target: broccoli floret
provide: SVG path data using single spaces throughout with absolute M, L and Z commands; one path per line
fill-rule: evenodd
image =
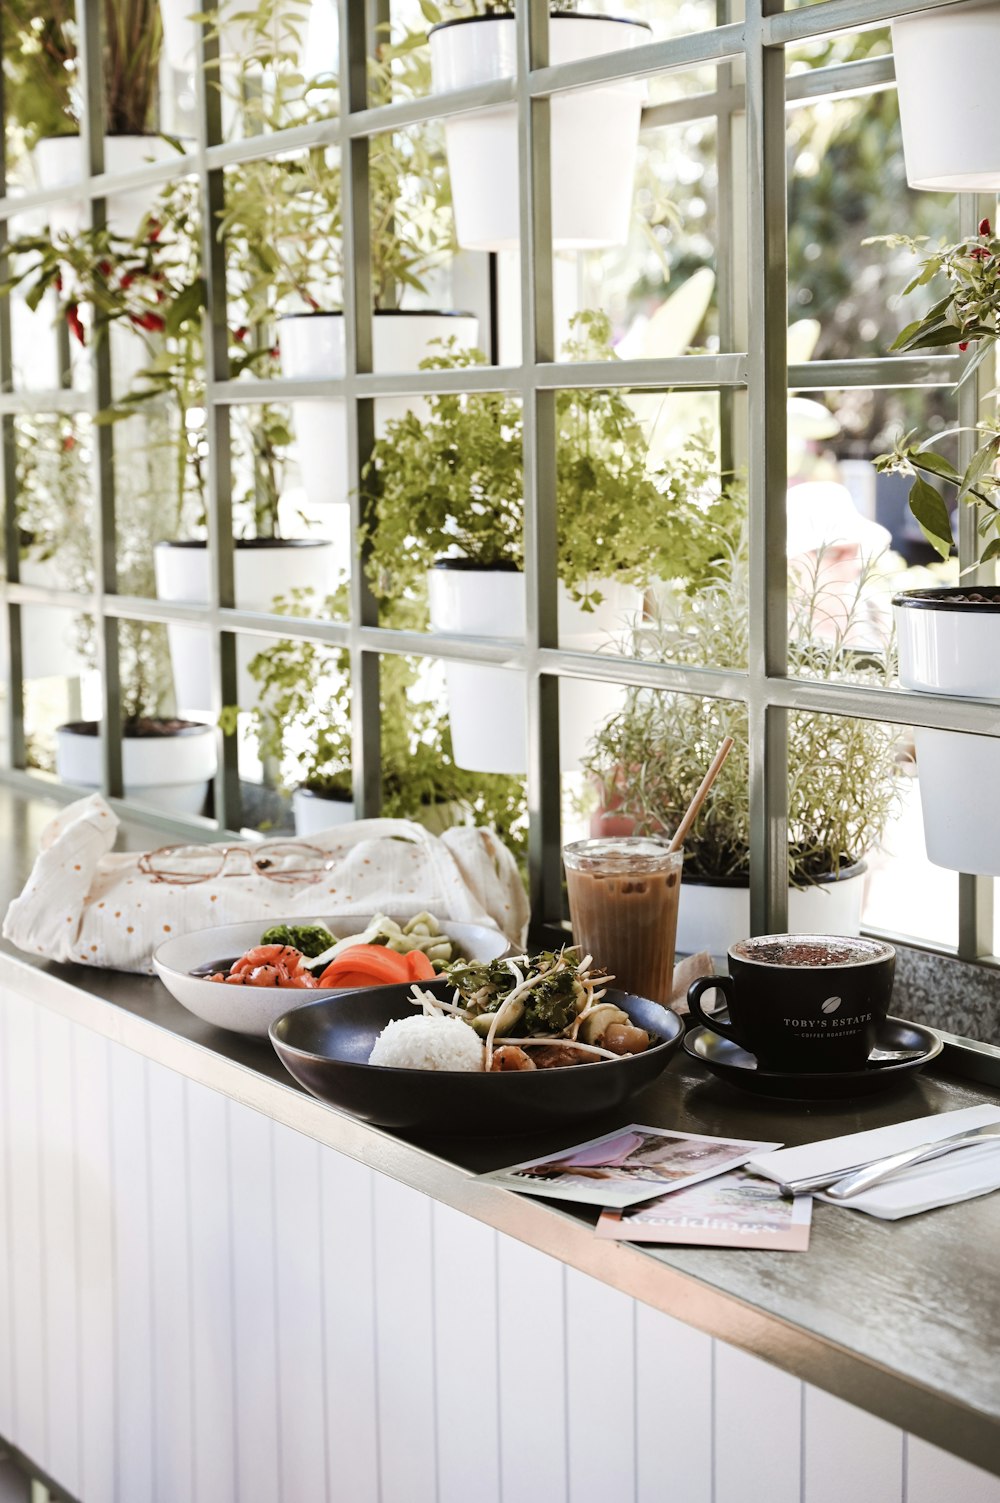
M 315 958 L 336 943 L 334 936 L 322 925 L 274 925 L 262 935 L 261 944 L 281 944 L 293 947 L 307 958 Z

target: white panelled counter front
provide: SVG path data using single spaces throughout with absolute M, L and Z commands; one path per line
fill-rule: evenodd
M 633 1247 L 594 1239 L 592 1217 L 481 1185 L 471 1172 L 561 1145 L 559 1139 L 415 1142 L 366 1126 L 307 1097 L 286 1075 L 266 1045 L 217 1032 L 187 1014 L 151 979 L 37 964 L 6 949 L 0 964 L 0 1433 L 61 1496 L 93 1503 L 731 1503 L 1000 1503 L 999 1194 L 895 1225 L 818 1205 L 808 1254 Z M 952 1047 L 941 1071 L 887 1103 L 806 1117 L 742 1101 L 680 1059 L 641 1100 L 638 1119 L 669 1126 L 797 1141 L 994 1098 L 1000 1051 Z M 10 856 L 5 897 L 19 890 L 49 806 L 3 789 L 0 822 Z M 163 842 L 134 824 L 130 845 Z

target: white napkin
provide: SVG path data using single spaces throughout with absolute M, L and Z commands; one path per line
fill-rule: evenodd
M 857 1165 L 1000 1120 L 1000 1107 L 986 1104 L 910 1120 L 894 1125 L 755 1156 L 748 1161 L 745 1169 L 778 1181 L 810 1177 Z M 828 1203 L 862 1211 L 883 1219 L 896 1219 L 984 1194 L 1000 1187 L 1000 1139 L 972 1146 L 901 1172 L 848 1201 L 835 1201 L 821 1195 Z

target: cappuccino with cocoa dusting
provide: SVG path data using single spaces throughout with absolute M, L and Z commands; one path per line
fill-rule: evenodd
M 742 941 L 732 947 L 733 953 L 746 960 L 780 966 L 825 967 L 852 965 L 885 958 L 891 953 L 890 947 L 877 941 L 839 937 L 819 940 L 812 937 L 791 935 L 784 937 L 764 937 Z
M 728 1038 L 756 1057 L 759 1067 L 770 1071 L 810 1074 L 864 1069 L 887 1013 L 892 990 L 895 954 L 891 945 L 875 940 L 842 936 L 770 935 L 740 941 L 728 950 L 730 976 L 698 978 L 688 991 L 689 1009 L 707 1028 Z M 700 997 L 712 988 L 724 993 L 729 1017 L 704 1012 Z

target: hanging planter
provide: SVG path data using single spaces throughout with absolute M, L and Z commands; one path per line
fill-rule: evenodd
M 526 716 L 524 676 L 518 671 L 499 667 L 448 661 L 445 668 L 449 719 L 455 762 L 461 768 L 478 772 L 522 774 L 526 771 Z M 484 567 L 466 558 L 440 558 L 428 575 L 431 627 L 435 631 L 510 640 L 524 637 L 526 625 L 525 576 L 515 567 Z M 641 590 L 611 581 L 598 584 L 605 600 L 593 613 L 584 613 L 561 583 L 559 587 L 559 630 L 561 646 L 592 652 L 609 644 L 642 609 Z M 613 684 L 567 679 L 560 682 L 560 758 L 562 770 L 577 770 L 595 725 L 616 712 L 621 691 Z
M 622 244 L 628 239 L 641 111 L 646 92 L 644 81 L 634 79 L 553 95 L 551 106 L 552 235 L 555 249 L 592 249 Z M 446 144 L 458 242 L 465 249 L 484 251 L 514 250 L 519 242 L 517 107 L 512 104 L 445 120 Z M 515 21 L 513 15 L 484 15 L 443 22 L 429 32 L 435 93 L 466 89 L 516 75 Z M 644 23 L 618 18 L 556 12 L 550 20 L 550 59 L 553 66 L 628 49 L 648 41 L 651 29 Z
M 348 472 L 344 402 L 338 399 L 292 401 L 297 454 L 304 487 L 310 504 L 346 503 L 353 487 Z M 475 347 L 479 323 L 473 315 L 453 312 L 396 309 L 373 313 L 373 363 L 376 374 L 415 371 L 437 341 L 453 339 L 466 350 Z M 342 378 L 345 368 L 345 338 L 342 312 L 288 314 L 278 321 L 282 374 L 291 379 L 324 380 Z M 382 436 L 387 422 L 410 411 L 425 412 L 425 404 L 419 397 L 380 398 L 376 405 L 376 434 Z
M 73 134 L 41 138 L 33 148 L 32 159 L 39 188 L 44 191 L 67 189 L 66 199 L 49 207 L 48 215 L 51 233 L 54 238 L 60 233 L 77 234 L 86 222 L 86 212 L 83 200 L 73 200 L 70 190 L 80 185 L 85 172 L 81 137 Z M 104 143 L 104 166 L 107 174 L 120 174 L 177 156 L 176 147 L 161 136 L 150 134 L 106 135 Z M 116 233 L 126 238 L 133 237 L 150 207 L 154 190 L 147 188 L 112 195 L 108 201 L 108 226 Z
M 892 22 L 892 38 L 907 177 L 912 188 L 946 191 L 977 192 L 1000 189 L 1000 129 L 994 93 L 1000 62 L 1000 8 L 991 0 L 977 0 L 899 19 Z
M 73 612 L 67 609 L 25 604 L 21 606 L 22 677 L 27 680 L 57 677 L 68 679 L 81 677 L 87 666 L 80 654 L 77 639 L 78 624 Z M 58 589 L 57 561 L 22 558 L 19 567 L 20 584 Z M 7 615 L 4 611 L 0 620 L 0 670 L 8 677 L 10 671 Z
M 191 72 L 197 64 L 201 25 L 190 18 L 204 9 L 190 0 L 158 0 L 163 36 L 163 48 L 168 64 L 177 71 Z M 221 24 L 219 39 L 219 51 L 223 58 L 241 55 L 248 49 L 253 32 L 251 27 L 234 19 Z
M 235 540 L 235 594 L 240 609 L 271 612 L 275 598 L 288 595 L 293 589 L 311 590 L 320 601 L 332 591 L 335 581 L 335 551 L 332 543 L 324 539 L 294 539 L 262 538 Z M 158 599 L 174 603 L 206 604 L 210 594 L 210 558 L 207 543 L 201 540 L 156 543 L 154 550 L 154 566 Z M 204 628 L 171 623 L 167 628 L 177 704 L 184 713 L 211 713 L 213 706 L 211 663 Z M 258 637 L 240 637 L 237 642 L 238 702 L 243 709 L 252 709 L 259 700 L 259 691 L 247 668 L 266 642 Z
M 194 815 L 205 813 L 210 784 L 217 770 L 216 734 L 213 727 L 186 721 L 145 718 L 123 726 L 122 766 L 125 795 L 172 813 Z M 102 763 L 98 721 L 78 721 L 59 726 L 56 731 L 56 770 L 61 783 L 84 788 L 100 788 Z
M 914 733 L 926 848 L 929 861 L 948 870 L 1000 877 L 1000 847 L 996 835 L 1000 824 L 1000 743 L 993 737 L 917 728 Z M 902 592 L 893 599 L 899 654 L 899 680 L 904 689 L 992 700 L 997 696 L 995 665 L 1000 654 L 1000 586 L 968 588 L 935 588 Z M 969 789 L 976 789 L 976 799 L 969 798 Z
M 356 816 L 353 796 L 349 790 L 301 785 L 293 791 L 292 806 L 295 832 L 298 837 L 307 837 L 329 829 L 353 822 Z
M 704 952 L 716 957 L 725 957 L 730 946 L 751 933 L 750 914 L 750 889 L 748 880 L 705 880 L 685 875 L 682 883 L 676 942 L 678 951 L 685 954 Z M 804 888 L 789 886 L 787 933 L 799 934 L 859 935 L 861 925 L 861 911 L 865 888 L 866 864 L 862 862 L 843 869 L 840 873 L 818 878 L 816 884 Z

